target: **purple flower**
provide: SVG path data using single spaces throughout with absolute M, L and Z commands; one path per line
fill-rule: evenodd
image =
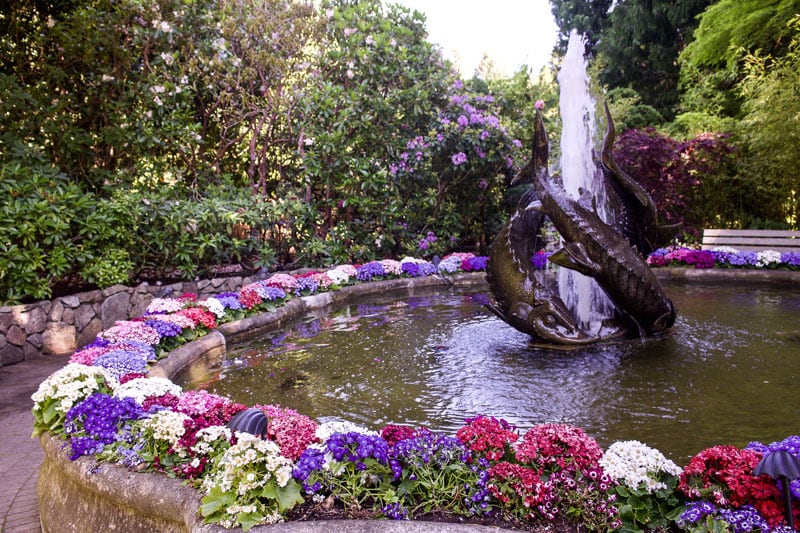
M 72 453 L 69 459 L 74 460 L 81 456 L 94 454 L 100 452 L 106 444 L 110 444 L 115 441 L 118 426 L 127 421 L 142 418 L 145 414 L 133 398 L 123 398 L 119 399 L 103 393 L 94 393 L 81 402 L 73 406 L 66 414 L 64 426 L 67 436 L 71 438 Z
M 531 257 L 531 263 L 536 270 L 542 270 L 546 268 L 547 263 L 547 259 L 549 255 L 548 253 L 543 251 L 539 251 Z
M 783 252 L 781 255 L 781 262 L 789 266 L 794 267 L 800 267 L 800 252 Z
M 395 520 L 408 520 L 408 512 L 400 502 L 396 502 L 388 504 L 382 508 L 382 513 L 389 518 Z
M 462 270 L 469 271 L 485 271 L 487 266 L 488 260 L 489 258 L 486 256 L 475 256 L 470 258 L 466 261 L 468 269 L 463 268 L 465 266 L 462 262 Z
M 143 323 L 153 329 L 163 338 L 176 337 L 182 333 L 182 328 L 176 324 L 160 320 L 147 320 Z
M 731 255 L 728 259 L 729 264 L 733 266 L 755 266 L 758 260 L 756 252 L 743 251 Z
M 436 267 L 432 263 L 428 262 L 421 262 L 416 264 L 418 268 L 421 276 L 428 276 L 432 275 L 436 273 Z
M 459 165 L 467 162 L 467 157 L 465 153 L 463 152 L 459 152 L 457 153 L 452 155 L 451 158 L 453 165 L 457 166 Z
M 295 291 L 295 296 L 301 296 L 304 290 L 309 294 L 315 294 L 319 288 L 319 283 L 313 279 L 309 277 L 298 277 L 297 280 L 297 285 Z
M 686 525 L 694 524 L 702 520 L 705 516 L 713 514 L 716 510 L 716 507 L 711 503 L 706 501 L 688 502 L 683 513 L 678 518 L 676 523 Z
M 214 297 L 221 302 L 225 308 L 233 310 L 239 310 L 243 308 L 241 304 L 236 293 L 232 292 L 222 292 Z
M 461 127 L 465 127 L 469 125 L 469 119 L 464 115 L 460 115 L 457 120 L 457 122 Z
M 305 490 L 310 493 L 318 492 L 322 487 L 319 481 L 309 485 L 307 482 L 308 478 L 314 473 L 322 470 L 325 463 L 325 458 L 324 454 L 321 450 L 314 448 L 307 448 L 299 458 L 292 472 L 294 478 L 301 482 Z
M 420 270 L 417 264 L 413 262 L 405 262 L 400 265 L 403 273 L 411 277 L 417 277 L 421 276 Z
M 121 349 L 116 349 L 106 353 L 94 360 L 93 365 L 105 368 L 117 379 L 131 373 L 146 373 L 147 369 L 147 359 L 139 352 L 131 350 Z
M 385 269 L 381 263 L 377 261 L 373 261 L 365 264 L 358 268 L 356 274 L 356 278 L 361 281 L 371 281 L 373 277 L 380 277 L 386 275 Z
M 387 443 L 382 437 L 375 435 L 368 435 L 357 432 L 350 432 L 346 433 L 335 433 L 327 440 L 325 445 L 336 461 L 347 461 L 355 463 L 357 468 L 362 470 L 365 468 L 364 459 L 373 459 L 382 464 L 388 464 L 389 460 L 389 448 Z

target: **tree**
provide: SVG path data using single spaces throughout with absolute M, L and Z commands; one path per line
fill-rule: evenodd
M 627 0 L 618 2 L 609 16 L 608 22 L 602 31 L 598 51 L 605 62 L 600 81 L 610 88 L 631 88 L 639 94 L 643 104 L 651 106 L 668 121 L 674 116 L 679 98 L 678 88 L 679 70 L 676 61 L 679 53 L 690 40 L 696 24 L 695 16 L 710 4 L 711 0 Z
M 613 3 L 613 0 L 551 0 L 551 10 L 559 29 L 557 49 L 563 54 L 566 50 L 570 34 L 573 29 L 586 36 L 587 45 L 586 50 L 586 55 L 594 55 L 601 34 L 606 25 L 609 11 Z
M 742 60 L 746 54 L 759 52 L 762 56 L 780 57 L 788 51 L 793 31 L 787 24 L 800 10 L 800 0 L 722 0 L 708 7 L 699 17 L 699 24 L 692 40 L 680 54 L 681 81 L 686 90 L 681 103 L 685 112 L 699 112 L 722 117 L 740 117 L 742 102 L 737 86 L 744 76 Z
M 299 151 L 303 166 L 302 183 L 305 199 L 318 207 L 321 215 L 317 236 L 338 260 L 356 260 L 373 254 L 376 241 L 383 253 L 395 248 L 394 227 L 403 215 L 404 201 L 399 195 L 398 187 L 389 174 L 389 165 L 404 148 L 409 138 L 425 133 L 447 98 L 447 89 L 454 75 L 437 50 L 427 41 L 423 15 L 398 5 L 383 6 L 379 0 L 337 0 L 322 3 L 321 10 L 326 19 L 325 33 L 311 67 L 312 73 L 300 97 L 301 104 L 293 113 L 294 126 L 300 133 Z
M 744 59 L 744 78 L 740 86 L 744 99 L 744 117 L 741 123 L 740 136 L 748 151 L 744 164 L 747 173 L 759 193 L 754 199 L 763 205 L 763 220 L 777 221 L 797 228 L 800 223 L 800 175 L 800 153 L 797 148 L 800 144 L 800 100 L 797 96 L 800 92 L 800 19 L 794 19 L 787 28 L 794 34 L 783 57 L 775 59 L 756 53 L 748 54 Z

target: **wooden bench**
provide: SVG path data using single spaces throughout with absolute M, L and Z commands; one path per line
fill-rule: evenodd
M 753 251 L 774 250 L 780 252 L 800 252 L 800 231 L 790 230 L 750 230 L 728 229 L 704 229 L 701 247 L 704 251 L 723 246 L 731 247 L 741 251 Z

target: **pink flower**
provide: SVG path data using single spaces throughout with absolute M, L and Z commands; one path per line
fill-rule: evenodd
M 545 106 L 545 102 L 544 101 L 540 99 L 535 102 L 535 108 L 538 110 L 543 110 Z
M 288 292 L 289 291 L 294 290 L 297 286 L 297 280 L 292 276 L 288 274 L 282 273 L 275 273 L 265 281 L 267 285 L 280 288 Z

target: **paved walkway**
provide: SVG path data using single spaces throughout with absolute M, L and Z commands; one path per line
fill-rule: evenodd
M 37 486 L 38 472 L 43 456 L 38 440 L 31 438 L 33 422 L 31 411 L 33 404 L 31 396 L 46 377 L 67 363 L 68 357 L 45 356 L 32 359 L 19 363 L 0 367 L 0 533 L 32 533 L 41 531 L 37 500 Z

